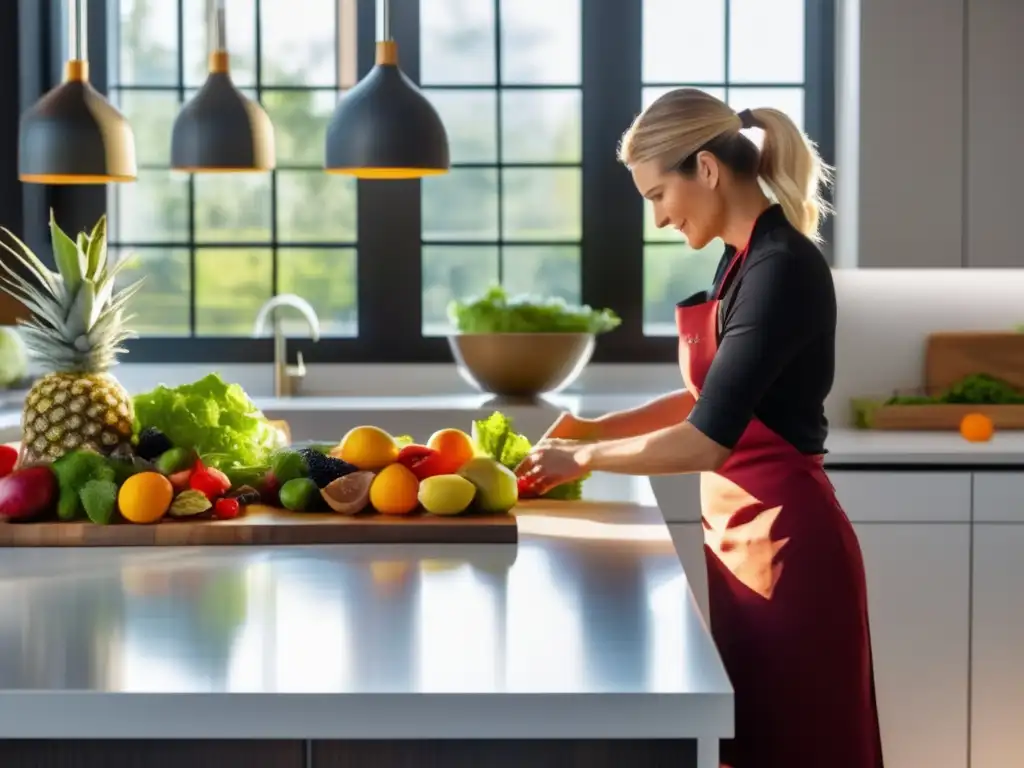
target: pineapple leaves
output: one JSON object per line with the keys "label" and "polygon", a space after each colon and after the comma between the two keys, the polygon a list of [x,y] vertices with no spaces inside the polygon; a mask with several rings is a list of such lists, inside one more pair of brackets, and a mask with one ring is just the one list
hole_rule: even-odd
{"label": "pineapple leaves", "polygon": [[98,220],[89,236],[86,251],[88,265],[86,277],[93,281],[98,281],[101,275],[105,272],[107,264],[107,234],[106,215],[104,214]]}
{"label": "pineapple leaves", "polygon": [[74,301],[68,312],[66,320],[66,336],[70,339],[75,339],[86,334],[90,327],[95,305],[94,301],[95,297],[94,286],[88,281],[83,281],[79,290],[75,295]]}
{"label": "pineapple leaves", "polygon": [[[62,286],[58,275],[54,274],[32,251],[29,247],[9,230],[5,228],[0,228],[0,232],[2,232],[17,245],[19,250],[13,248],[0,238],[0,245],[12,255],[31,275],[35,277],[54,298],[59,300],[63,296]],[[26,282],[23,277],[7,269],[8,272],[12,274],[19,285]]]}
{"label": "pineapple leaves", "polygon": [[76,242],[69,237],[59,226],[51,208],[50,217],[50,223],[51,239],[56,267],[70,295],[75,295],[79,290],[83,278],[87,272],[86,255]]}

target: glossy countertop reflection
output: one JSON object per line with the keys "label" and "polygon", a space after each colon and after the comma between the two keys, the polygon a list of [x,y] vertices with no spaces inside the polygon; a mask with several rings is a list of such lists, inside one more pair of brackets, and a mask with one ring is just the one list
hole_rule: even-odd
{"label": "glossy countertop reflection", "polygon": [[[556,505],[519,516],[519,545],[361,545],[278,547],[0,549],[0,735],[66,735],[38,720],[64,706],[78,729],[103,727],[106,735],[203,736],[203,712],[217,694],[246,694],[244,706],[218,704],[209,714],[219,724],[238,719],[234,731],[309,737],[342,730],[398,737],[426,727],[437,695],[466,714],[447,722],[448,735],[481,735],[480,725],[467,722],[468,715],[524,717],[555,734],[559,721],[576,732],[620,727],[657,736],[731,725],[731,688],[712,641],[695,605],[659,509],[629,500]],[[285,728],[279,713],[308,707],[307,716]],[[173,725],[140,715],[144,704],[173,717]],[[400,726],[402,707],[408,707],[410,725]],[[392,717],[370,717],[378,705]],[[81,701],[83,693],[96,699],[92,706]],[[222,724],[206,726],[224,736]]]}

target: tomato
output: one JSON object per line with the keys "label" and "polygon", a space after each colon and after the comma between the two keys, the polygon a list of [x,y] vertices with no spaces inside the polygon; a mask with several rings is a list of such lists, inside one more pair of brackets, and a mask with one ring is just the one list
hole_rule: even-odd
{"label": "tomato", "polygon": [[401,464],[411,471],[419,481],[429,477],[442,474],[448,474],[446,464],[441,454],[437,451],[429,447],[417,444],[410,444],[401,449],[397,458],[397,463]]}
{"label": "tomato", "polygon": [[231,482],[224,473],[214,467],[204,467],[198,461],[196,467],[203,467],[199,469],[194,469],[189,480],[190,487],[194,490],[200,491],[212,501],[226,493],[230,488]]}
{"label": "tomato", "polygon": [[517,479],[518,494],[520,498],[534,497],[538,496],[534,489],[535,484],[534,481],[527,477],[519,476]]}
{"label": "tomato", "polygon": [[238,516],[240,512],[240,505],[237,499],[231,498],[219,498],[214,505],[214,516],[218,519],[232,519]]}

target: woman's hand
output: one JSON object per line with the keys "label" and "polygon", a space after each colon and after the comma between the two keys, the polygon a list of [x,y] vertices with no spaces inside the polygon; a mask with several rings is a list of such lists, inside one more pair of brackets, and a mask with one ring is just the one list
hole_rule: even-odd
{"label": "woman's hand", "polygon": [[555,487],[575,480],[587,473],[584,445],[581,441],[549,438],[539,442],[516,468],[516,474],[520,479],[520,485],[529,489],[530,495],[541,495]]}

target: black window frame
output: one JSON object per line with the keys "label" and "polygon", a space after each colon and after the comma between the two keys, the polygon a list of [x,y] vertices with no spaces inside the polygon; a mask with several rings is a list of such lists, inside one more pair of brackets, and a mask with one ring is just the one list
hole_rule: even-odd
{"label": "black window frame", "polygon": [[[644,208],[627,172],[616,160],[615,148],[622,132],[642,106],[642,2],[617,0],[581,1],[582,105],[581,297],[584,304],[615,309],[623,319],[622,327],[599,338],[593,361],[608,363],[666,363],[676,359],[677,342],[674,338],[643,335]],[[291,339],[289,353],[302,352],[306,363],[447,363],[453,360],[445,337],[422,337],[420,181],[384,181],[358,181],[357,307],[359,336],[351,338]],[[62,0],[20,0],[3,12],[13,24],[0,25],[18,55],[18,103],[23,112],[60,79],[65,54]],[[47,223],[51,207],[64,229],[87,229],[107,209],[107,192],[104,186],[63,187],[21,184],[14,173],[7,172],[3,197],[16,200],[4,222],[44,258],[49,258]],[[835,0],[805,0],[805,127],[827,163],[835,163]],[[273,360],[272,340],[265,338],[145,337],[128,342],[125,362],[168,363],[264,363]],[[392,30],[399,47],[403,71],[419,82],[419,1],[394,3]],[[89,50],[91,81],[100,92],[107,92],[108,6],[104,0],[89,3]],[[374,0],[357,0],[358,71],[361,78],[373,67],[376,15]],[[4,135],[16,137],[18,116],[12,109],[2,118]],[[0,159],[11,170],[16,169],[16,157]],[[824,227],[826,242],[831,239],[831,220]]]}

